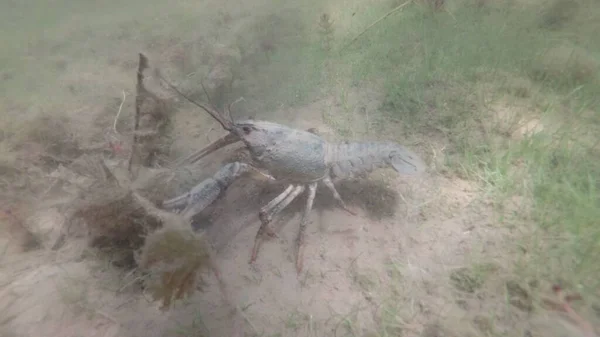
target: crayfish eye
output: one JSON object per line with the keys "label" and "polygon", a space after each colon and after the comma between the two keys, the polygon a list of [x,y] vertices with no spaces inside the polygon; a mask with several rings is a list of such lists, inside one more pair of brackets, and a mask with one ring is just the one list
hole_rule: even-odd
{"label": "crayfish eye", "polygon": [[242,129],[245,134],[249,134],[251,132],[251,128],[247,126],[243,126],[245,127],[242,127]]}

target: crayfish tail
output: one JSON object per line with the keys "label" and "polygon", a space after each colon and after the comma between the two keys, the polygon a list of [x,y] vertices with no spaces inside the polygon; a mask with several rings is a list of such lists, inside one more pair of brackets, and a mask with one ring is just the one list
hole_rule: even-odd
{"label": "crayfish tail", "polygon": [[337,144],[330,144],[327,149],[326,161],[330,169],[331,178],[336,180],[359,176],[369,173],[380,168],[391,167],[396,171],[403,174],[416,174],[425,170],[426,166],[422,159],[414,152],[399,144],[388,142],[369,142],[361,143],[357,142],[353,143],[346,142]]}
{"label": "crayfish tail", "polygon": [[418,155],[402,146],[397,145],[396,149],[392,150],[389,155],[390,164],[398,173],[407,174],[416,174],[421,172],[425,170],[426,166],[422,159]]}

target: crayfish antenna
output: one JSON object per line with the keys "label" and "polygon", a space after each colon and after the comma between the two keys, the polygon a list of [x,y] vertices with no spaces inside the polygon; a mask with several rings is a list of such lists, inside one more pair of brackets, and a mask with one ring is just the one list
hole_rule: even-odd
{"label": "crayfish antenna", "polygon": [[232,106],[242,101],[245,101],[244,97],[241,97],[239,98],[233,102],[232,102],[228,105],[226,118],[233,123],[233,119],[231,115],[231,110]]}
{"label": "crayfish antenna", "polygon": [[225,130],[229,131],[233,131],[233,123],[229,120],[225,119],[222,113],[218,112],[217,110],[202,103],[196,101],[189,97],[181,91],[163,76],[158,68],[155,68],[154,73],[155,71],[155,76],[165,82],[169,87],[169,88],[173,90],[181,96],[191,103],[204,110],[220,124]]}
{"label": "crayfish antenna", "polygon": [[214,152],[224,147],[234,143],[240,140],[238,136],[232,133],[230,133],[222,137],[203,148],[187,156],[176,161],[173,165],[173,167],[179,167],[185,165],[189,165],[194,163],[213,152]]}

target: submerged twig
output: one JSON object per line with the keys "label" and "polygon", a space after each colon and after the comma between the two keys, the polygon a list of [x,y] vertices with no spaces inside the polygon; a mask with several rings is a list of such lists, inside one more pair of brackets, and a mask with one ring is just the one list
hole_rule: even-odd
{"label": "submerged twig", "polygon": [[143,102],[144,97],[142,94],[145,90],[143,83],[144,78],[143,71],[148,68],[148,61],[147,57],[143,54],[139,52],[139,62],[137,74],[136,97],[135,105],[134,130],[133,138],[132,147],[128,163],[128,170],[131,176],[133,174],[132,169],[133,160],[137,149],[138,137],[137,132],[139,128],[140,114],[141,106]]}

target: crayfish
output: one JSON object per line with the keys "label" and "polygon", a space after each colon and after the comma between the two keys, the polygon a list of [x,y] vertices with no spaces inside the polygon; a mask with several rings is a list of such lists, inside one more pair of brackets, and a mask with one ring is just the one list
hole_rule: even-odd
{"label": "crayfish", "polygon": [[177,161],[176,165],[191,164],[219,149],[239,141],[243,142],[251,157],[252,163],[235,162],[224,165],[219,171],[184,194],[163,202],[162,207],[171,210],[180,209],[183,216],[190,219],[218,199],[237,178],[250,171],[258,172],[268,179],[285,183],[286,187],[280,194],[260,209],[259,216],[261,223],[256,235],[249,263],[255,261],[264,236],[277,237],[269,225],[273,218],[301,194],[306,193],[306,202],[296,241],[296,268],[298,273],[302,272],[305,234],[309,214],[313,207],[317,186],[321,183],[330,191],[340,207],[352,215],[357,215],[346,204],[334,186],[336,181],[366,174],[378,168],[390,167],[402,174],[416,174],[424,171],[426,166],[422,159],[412,151],[401,145],[393,142],[352,142],[330,143],[311,130],[300,130],[273,122],[249,119],[236,121],[231,118],[230,106],[227,113],[220,112],[208,105],[191,99],[162,77],[157,69],[157,76],[182,97],[204,110],[217,121],[228,134],[186,157]]}

